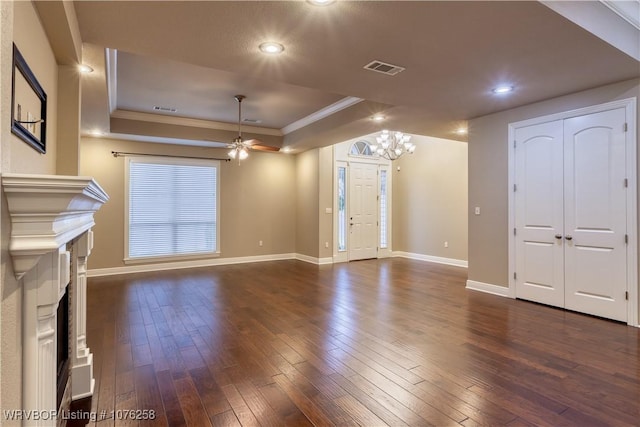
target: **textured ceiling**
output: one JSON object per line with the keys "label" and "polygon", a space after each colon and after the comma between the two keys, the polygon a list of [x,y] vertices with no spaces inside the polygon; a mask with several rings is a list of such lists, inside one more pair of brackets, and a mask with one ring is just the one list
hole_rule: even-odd
{"label": "textured ceiling", "polygon": [[[454,139],[462,138],[452,132],[464,120],[536,101],[639,76],[639,63],[537,2],[338,1],[324,8],[300,1],[96,2],[75,2],[83,42],[120,50],[123,63],[118,64],[118,108],[146,112],[151,104],[178,107],[178,115],[222,121],[235,121],[232,94],[242,93],[248,96],[245,117],[263,120],[260,126],[280,128],[342,98],[353,95],[367,101],[284,137],[284,144],[302,148],[330,144],[377,130],[383,126],[421,134]],[[406,67],[405,71],[393,77],[362,69],[364,65],[375,59]],[[281,42],[287,48],[281,56],[260,55],[256,46],[267,39]],[[495,96],[490,89],[499,83],[511,83],[517,90],[508,96]],[[389,121],[376,125],[367,119],[371,113],[385,111]]]}

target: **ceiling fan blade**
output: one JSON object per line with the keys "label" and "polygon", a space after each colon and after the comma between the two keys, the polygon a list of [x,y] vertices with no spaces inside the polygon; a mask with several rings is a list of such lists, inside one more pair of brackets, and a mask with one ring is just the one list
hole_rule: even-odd
{"label": "ceiling fan blade", "polygon": [[253,150],[266,151],[277,152],[281,149],[280,148],[271,146],[263,145],[252,145],[251,148]]}
{"label": "ceiling fan blade", "polygon": [[251,149],[253,150],[264,151],[279,151],[279,147],[267,146],[269,145],[264,145],[263,142],[257,139],[252,139],[245,141],[245,143],[249,144]]}

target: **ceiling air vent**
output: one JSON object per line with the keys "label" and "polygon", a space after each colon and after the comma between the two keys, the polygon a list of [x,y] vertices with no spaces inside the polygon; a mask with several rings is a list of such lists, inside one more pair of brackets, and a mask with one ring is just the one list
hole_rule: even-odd
{"label": "ceiling air vent", "polygon": [[176,108],[159,106],[155,106],[154,105],[153,110],[158,111],[175,113],[177,110]]}
{"label": "ceiling air vent", "polygon": [[405,70],[405,68],[380,61],[375,60],[364,66],[365,69],[378,72],[392,76],[397,74]]}
{"label": "ceiling air vent", "polygon": [[246,123],[258,124],[262,123],[262,121],[258,119],[252,119],[244,118],[242,121]]}

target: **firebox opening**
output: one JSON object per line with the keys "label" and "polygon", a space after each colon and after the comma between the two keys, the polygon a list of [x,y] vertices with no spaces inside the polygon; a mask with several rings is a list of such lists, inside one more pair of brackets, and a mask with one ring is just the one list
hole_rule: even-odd
{"label": "firebox opening", "polygon": [[66,292],[59,303],[57,311],[57,408],[60,408],[69,376],[69,303],[68,292]]}

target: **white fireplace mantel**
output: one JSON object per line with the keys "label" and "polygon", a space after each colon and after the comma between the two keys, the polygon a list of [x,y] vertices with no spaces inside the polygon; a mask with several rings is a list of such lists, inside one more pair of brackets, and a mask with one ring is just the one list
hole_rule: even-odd
{"label": "white fireplace mantel", "polygon": [[94,214],[109,198],[102,188],[90,177],[47,175],[2,174],[2,182],[11,220],[11,236],[9,249],[13,262],[15,275],[18,280],[36,265],[43,255],[56,250],[61,246],[93,227],[94,223]]}
{"label": "white fireplace mantel", "polygon": [[[95,384],[93,376],[93,356],[86,343],[86,290],[87,260],[93,245],[94,214],[108,199],[108,195],[91,177],[13,174],[2,174],[2,184],[11,221],[9,250],[13,263],[15,276],[20,281],[22,289],[22,410],[49,414],[59,409],[57,399],[57,315],[58,306],[63,295],[69,293],[69,379],[65,385],[61,407],[66,407],[65,398],[76,400],[92,396]],[[23,425],[45,427],[52,425],[52,420],[39,417],[23,421]]]}

